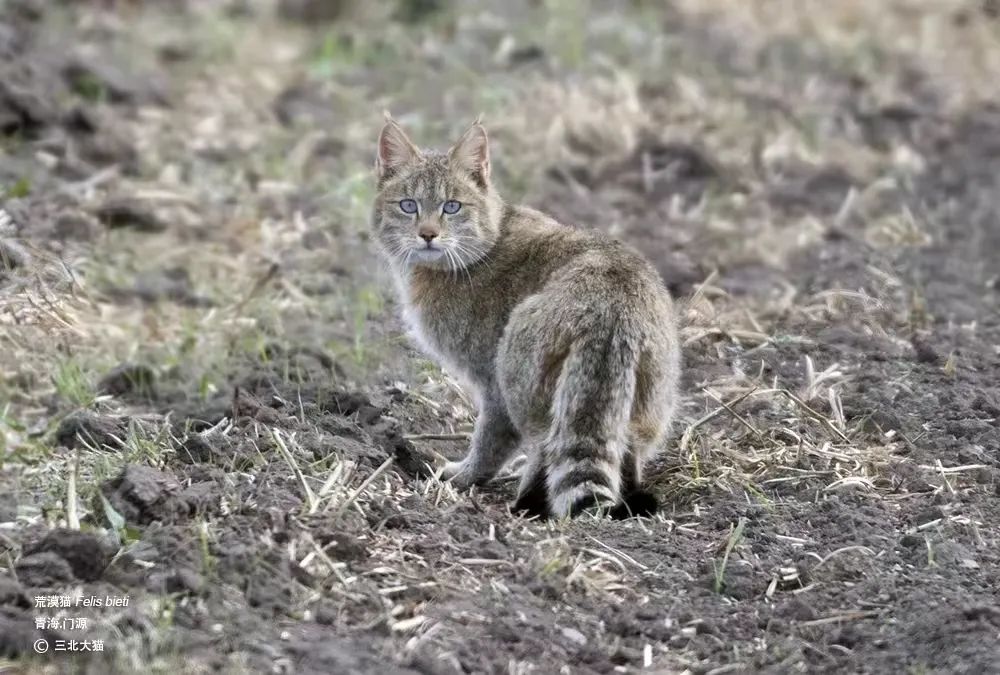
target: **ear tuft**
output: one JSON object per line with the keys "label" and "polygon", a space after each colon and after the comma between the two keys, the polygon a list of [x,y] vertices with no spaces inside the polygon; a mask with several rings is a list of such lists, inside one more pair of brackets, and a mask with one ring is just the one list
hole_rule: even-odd
{"label": "ear tuft", "polygon": [[392,118],[388,111],[384,111],[386,121],[379,135],[375,166],[377,175],[380,180],[390,175],[402,165],[413,160],[419,156],[420,151],[410,140],[400,126]]}
{"label": "ear tuft", "polygon": [[448,155],[452,166],[471,175],[481,187],[486,187],[489,181],[490,173],[490,158],[488,137],[485,129],[480,122],[481,117],[466,131],[458,142],[453,146]]}

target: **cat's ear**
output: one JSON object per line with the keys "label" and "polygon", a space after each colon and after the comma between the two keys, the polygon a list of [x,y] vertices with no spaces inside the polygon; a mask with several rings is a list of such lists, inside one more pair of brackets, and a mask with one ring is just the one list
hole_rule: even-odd
{"label": "cat's ear", "polygon": [[490,175],[490,158],[488,138],[486,132],[478,118],[475,123],[465,132],[461,138],[451,149],[448,155],[449,161],[454,168],[466,172],[473,177],[480,186],[484,187],[488,184]]}
{"label": "cat's ear", "polygon": [[402,165],[413,160],[419,156],[420,151],[410,140],[400,126],[386,112],[386,121],[379,135],[375,164],[376,175],[380,180],[388,176]]}

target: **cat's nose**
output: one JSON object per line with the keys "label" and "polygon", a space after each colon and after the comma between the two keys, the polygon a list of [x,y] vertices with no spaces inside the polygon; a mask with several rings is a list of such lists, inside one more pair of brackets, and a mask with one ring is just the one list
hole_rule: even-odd
{"label": "cat's nose", "polygon": [[418,236],[429,244],[436,238],[439,236],[440,232],[438,228],[426,226],[423,226],[418,229]]}

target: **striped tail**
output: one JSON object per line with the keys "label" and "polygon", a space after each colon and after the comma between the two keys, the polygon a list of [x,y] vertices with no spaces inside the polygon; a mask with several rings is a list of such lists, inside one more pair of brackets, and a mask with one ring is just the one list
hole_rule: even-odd
{"label": "striped tail", "polygon": [[609,321],[606,313],[603,321],[594,322],[570,350],[558,379],[552,405],[552,425],[541,448],[542,459],[546,467],[546,484],[551,514],[557,517],[573,516],[589,508],[612,509],[621,502],[622,480],[622,464],[628,452],[628,427],[635,393],[639,348],[628,337],[635,336],[625,320]]}

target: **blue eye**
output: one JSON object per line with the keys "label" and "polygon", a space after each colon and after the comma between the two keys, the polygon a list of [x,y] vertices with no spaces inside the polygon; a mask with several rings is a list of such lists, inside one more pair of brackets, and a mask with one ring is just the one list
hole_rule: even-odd
{"label": "blue eye", "polygon": [[418,208],[416,201],[412,199],[404,199],[399,202],[399,206],[402,211],[407,214],[414,214],[417,212]]}
{"label": "blue eye", "polygon": [[450,215],[458,212],[462,206],[461,202],[454,200],[449,200],[444,203],[442,207],[443,212]]}

